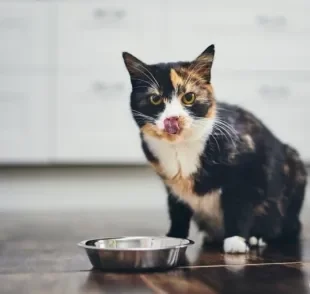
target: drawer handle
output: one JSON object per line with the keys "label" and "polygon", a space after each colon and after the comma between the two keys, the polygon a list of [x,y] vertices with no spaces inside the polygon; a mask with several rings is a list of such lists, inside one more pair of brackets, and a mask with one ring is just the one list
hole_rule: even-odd
{"label": "drawer handle", "polygon": [[126,15],[125,10],[107,10],[100,8],[95,8],[93,12],[93,17],[97,20],[104,20],[113,18],[116,20],[122,20]]}
{"label": "drawer handle", "polygon": [[109,84],[104,82],[102,82],[98,81],[94,83],[92,87],[94,92],[99,93],[107,91],[122,91],[124,89],[124,85],[120,83]]}
{"label": "drawer handle", "polygon": [[272,98],[280,99],[284,98],[285,99],[289,97],[290,95],[290,90],[288,87],[284,86],[279,86],[279,87],[268,85],[262,85],[259,89],[258,91],[259,93],[263,98],[267,96]]}
{"label": "drawer handle", "polygon": [[284,16],[283,15],[279,16],[258,15],[256,17],[256,21],[258,24],[258,25],[270,28],[272,27],[277,28],[282,28],[287,26],[287,18]]}

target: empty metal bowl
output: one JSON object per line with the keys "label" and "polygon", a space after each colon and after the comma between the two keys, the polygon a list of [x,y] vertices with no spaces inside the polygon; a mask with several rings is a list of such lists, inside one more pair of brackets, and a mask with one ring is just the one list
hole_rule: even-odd
{"label": "empty metal bowl", "polygon": [[193,240],[167,237],[121,237],[117,238],[109,238],[86,240],[82,241],[78,245],[86,250],[88,256],[94,268],[105,270],[160,270],[172,268],[181,264],[188,246],[194,244]]}

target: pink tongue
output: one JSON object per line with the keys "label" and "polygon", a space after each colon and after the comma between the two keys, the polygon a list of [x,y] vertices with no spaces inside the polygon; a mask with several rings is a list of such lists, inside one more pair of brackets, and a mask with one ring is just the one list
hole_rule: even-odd
{"label": "pink tongue", "polygon": [[165,131],[171,134],[177,134],[179,131],[179,127],[178,120],[176,119],[167,119],[164,121],[164,125]]}

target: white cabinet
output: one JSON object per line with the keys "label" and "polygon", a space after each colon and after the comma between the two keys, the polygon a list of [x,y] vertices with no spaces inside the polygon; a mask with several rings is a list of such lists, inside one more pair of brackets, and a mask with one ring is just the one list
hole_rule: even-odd
{"label": "white cabinet", "polygon": [[172,11],[166,33],[168,47],[166,51],[166,60],[192,60],[211,44],[215,44],[216,52],[214,67],[218,69],[227,70],[236,69],[245,71],[250,70],[310,70],[310,60],[309,56],[310,42],[310,19],[305,12],[310,10],[310,2],[303,0],[292,2],[276,0],[272,1],[249,1],[241,0],[233,1],[223,0],[215,1],[195,0],[179,5],[177,0],[169,0],[169,10]]}
{"label": "white cabinet", "polygon": [[134,0],[130,1],[124,0],[115,1],[105,0],[101,1],[68,1],[58,2],[57,7],[58,14],[57,33],[58,38],[57,55],[58,74],[57,79],[57,142],[55,160],[67,162],[126,163],[136,163],[145,162],[140,145],[139,132],[131,116],[129,104],[130,88],[129,76],[125,67],[122,56],[122,51],[128,51],[147,62],[160,61],[162,49],[162,38],[165,27],[164,18],[164,0],[156,1]]}
{"label": "white cabinet", "polygon": [[109,70],[85,75],[65,76],[67,75],[61,75],[58,80],[57,89],[57,149],[56,160],[67,162],[114,163],[141,163],[145,162],[140,144],[138,128],[132,119],[129,104],[129,88],[124,76],[120,80],[118,76],[109,75]]}
{"label": "white cabinet", "polygon": [[308,120],[307,116],[310,76],[310,19],[306,13],[310,8],[309,0],[284,1],[224,0],[211,1],[203,0],[180,1],[176,0],[60,0],[54,1],[18,0],[0,1],[0,163],[58,163],[62,162],[83,163],[145,163],[140,144],[138,129],[131,116],[129,104],[130,87],[129,78],[123,62],[121,53],[126,50],[147,63],[195,59],[211,42],[216,45],[213,79],[217,96],[220,100],[240,104],[257,114],[275,133],[279,138],[297,147],[305,159],[310,159],[310,152],[306,147],[310,137],[307,132]]}
{"label": "white cabinet", "polygon": [[58,37],[57,56],[59,69],[69,71],[73,69],[82,70],[88,68],[99,70],[105,69],[107,65],[115,67],[122,63],[121,51],[128,51],[137,56],[153,58],[160,58],[160,52],[162,48],[162,37],[165,24],[163,20],[164,0],[153,1],[137,0],[119,0],[117,1],[107,0],[101,1],[86,1],[62,2],[58,3],[58,14],[57,33]]}
{"label": "white cabinet", "polygon": [[52,109],[49,93],[50,78],[48,74],[50,67],[50,52],[51,48],[49,43],[51,39],[49,32],[50,3],[34,1],[0,1],[0,8],[0,163],[12,164],[19,163],[40,163],[47,162],[53,147],[50,116]]}
{"label": "white cabinet", "polygon": [[24,75],[7,75],[0,74],[0,162],[5,163],[20,163],[47,162],[49,150],[51,146],[51,130],[49,124],[49,114],[48,79],[46,76]]}
{"label": "white cabinet", "polygon": [[208,34],[213,33],[228,35],[258,34],[263,33],[269,34],[275,33],[292,34],[290,33],[304,34],[310,32],[310,21],[305,11],[310,10],[310,2],[307,0],[296,0],[293,5],[291,1],[275,0],[263,0],[259,1],[255,0],[237,0],[233,1],[227,0],[208,1],[204,0],[200,0],[184,1],[181,6],[179,0],[167,0],[167,10],[174,12],[169,14],[169,25],[166,30],[178,31],[186,33],[190,31],[193,33],[200,32],[205,32],[204,39],[208,39]]}
{"label": "white cabinet", "polygon": [[310,85],[310,72],[296,71],[282,71],[278,72],[264,71],[240,72],[236,71],[226,72],[219,71],[214,73],[213,78],[213,82],[216,98],[221,101],[239,105],[251,111],[266,124],[280,140],[292,144],[299,151],[305,160],[310,161],[310,154],[308,146],[310,143],[310,138],[308,130],[310,123],[310,118],[307,114],[310,104],[309,98],[310,94],[309,83]]}
{"label": "white cabinet", "polygon": [[225,70],[240,70],[244,71],[259,70],[310,70],[310,60],[309,56],[310,42],[310,38],[300,35],[292,35],[289,39],[283,35],[277,35],[275,36],[266,34],[258,35],[219,35],[216,33],[211,33],[204,37],[206,33],[198,32],[197,33],[188,35],[183,45],[176,50],[173,48],[180,38],[182,34],[171,34],[171,49],[166,51],[166,56],[165,60],[192,60],[211,44],[215,44],[215,48],[216,52],[214,64],[214,69]]}
{"label": "white cabinet", "polygon": [[48,30],[49,28],[48,24],[51,11],[50,10],[51,7],[49,3],[45,3],[34,1],[7,1],[3,2],[0,2],[0,67],[1,71],[8,70],[40,70],[48,68],[49,58],[49,49],[51,37]]}

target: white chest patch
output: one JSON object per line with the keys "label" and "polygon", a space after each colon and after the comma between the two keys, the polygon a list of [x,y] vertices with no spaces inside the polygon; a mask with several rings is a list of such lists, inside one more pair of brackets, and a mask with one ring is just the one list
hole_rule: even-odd
{"label": "white chest patch", "polygon": [[205,144],[205,140],[201,139],[202,140],[189,141],[183,142],[176,144],[172,144],[159,139],[146,136],[145,139],[151,151],[155,156],[159,160],[161,168],[167,177],[171,178],[175,176],[180,172],[183,178],[185,178],[196,172],[199,166],[200,157],[204,149]]}
{"label": "white chest patch", "polygon": [[176,144],[172,144],[150,137],[144,137],[151,151],[159,161],[161,171],[168,179],[166,183],[177,197],[182,201],[191,207],[195,214],[209,222],[212,222],[212,226],[219,228],[223,227],[223,212],[221,206],[221,189],[214,190],[202,196],[196,195],[193,190],[193,180],[190,176],[199,169],[200,161],[200,157],[204,149],[205,144],[205,140],[192,141]]}

